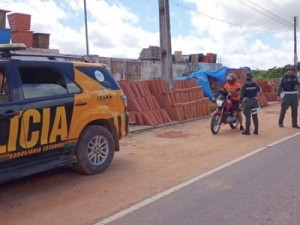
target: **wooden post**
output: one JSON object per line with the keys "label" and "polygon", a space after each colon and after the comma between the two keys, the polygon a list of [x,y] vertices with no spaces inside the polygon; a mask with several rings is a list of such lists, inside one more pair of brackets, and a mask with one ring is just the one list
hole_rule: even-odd
{"label": "wooden post", "polygon": [[173,81],[172,60],[171,40],[170,27],[169,6],[169,1],[167,0],[159,0],[159,11],[160,33],[160,38],[161,60],[161,73],[162,79],[166,80],[168,87],[169,91],[173,90]]}

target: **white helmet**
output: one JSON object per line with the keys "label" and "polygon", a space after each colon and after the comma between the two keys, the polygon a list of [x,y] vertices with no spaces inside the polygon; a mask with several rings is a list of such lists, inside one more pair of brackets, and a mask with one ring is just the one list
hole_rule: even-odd
{"label": "white helmet", "polygon": [[237,78],[235,74],[233,73],[229,73],[226,78],[227,81],[235,81]]}

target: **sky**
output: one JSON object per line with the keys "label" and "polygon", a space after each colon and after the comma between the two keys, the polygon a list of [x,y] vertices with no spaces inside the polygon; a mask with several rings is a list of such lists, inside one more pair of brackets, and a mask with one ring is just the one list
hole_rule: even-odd
{"label": "sky", "polygon": [[[276,67],[281,67],[294,62],[294,16],[300,17],[300,0],[169,0],[172,52],[179,51],[184,55],[203,53],[217,53],[217,61],[227,67],[236,68],[247,66],[253,69],[260,69],[265,70]],[[159,14],[158,0],[86,0],[88,32],[89,54],[110,57],[137,59],[142,49],[151,46],[159,46]],[[84,13],[84,0],[0,0],[0,9],[9,10],[13,13],[31,14],[31,29],[34,33],[50,33],[50,48],[59,49],[59,53],[82,55],[86,54],[86,43]],[[300,32],[300,26],[297,26],[297,41],[299,41]]]}

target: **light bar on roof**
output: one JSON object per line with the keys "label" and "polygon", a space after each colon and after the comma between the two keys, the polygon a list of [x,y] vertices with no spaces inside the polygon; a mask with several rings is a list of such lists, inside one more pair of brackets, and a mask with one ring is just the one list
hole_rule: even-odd
{"label": "light bar on roof", "polygon": [[22,43],[14,43],[10,44],[0,44],[0,53],[1,51],[4,52],[11,51],[22,50],[26,49],[26,45]]}

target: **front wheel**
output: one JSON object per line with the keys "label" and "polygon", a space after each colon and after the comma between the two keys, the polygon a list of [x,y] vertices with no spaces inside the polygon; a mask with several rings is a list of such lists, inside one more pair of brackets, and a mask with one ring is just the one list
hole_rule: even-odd
{"label": "front wheel", "polygon": [[84,174],[95,174],[100,173],[104,171],[108,168],[112,161],[114,154],[115,149],[115,145],[112,134],[109,130],[101,126],[93,125],[86,128],[81,135],[78,143],[75,154],[77,158],[77,162],[74,165],[74,169]]}
{"label": "front wheel", "polygon": [[238,125],[239,124],[237,120],[233,121],[235,122],[230,123],[231,130],[232,129],[236,129]]}
{"label": "front wheel", "polygon": [[213,134],[217,134],[219,132],[221,124],[221,116],[219,115],[214,114],[212,117],[211,122],[211,127],[210,125],[211,131]]}

